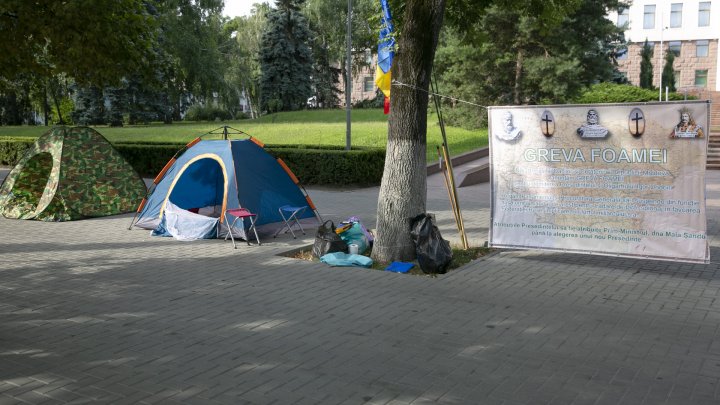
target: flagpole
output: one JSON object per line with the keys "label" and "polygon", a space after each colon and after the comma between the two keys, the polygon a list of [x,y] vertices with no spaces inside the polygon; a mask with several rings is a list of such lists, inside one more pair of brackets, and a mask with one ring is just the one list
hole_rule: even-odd
{"label": "flagpole", "polygon": [[351,66],[352,68],[351,36],[351,29],[352,7],[352,0],[348,0],[347,25],[346,45],[347,49],[347,53],[346,57],[347,61],[346,66],[346,145],[345,150],[351,150],[351,106],[352,79]]}

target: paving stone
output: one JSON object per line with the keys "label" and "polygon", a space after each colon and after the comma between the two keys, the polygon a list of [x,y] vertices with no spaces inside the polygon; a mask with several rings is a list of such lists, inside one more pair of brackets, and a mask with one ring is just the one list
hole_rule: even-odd
{"label": "paving stone", "polygon": [[[131,214],[66,223],[0,220],[0,348],[0,404],[57,402],[90,403],[280,404],[351,403],[571,404],[716,403],[720,374],[720,264],[699,265],[534,251],[502,250],[435,279],[361,269],[337,269],[274,255],[312,242],[312,235],[293,240],[281,237],[257,247],[233,249],[217,240],[185,243],[149,236],[147,231],[126,230]],[[310,188],[313,199],[336,223],[352,212],[374,227],[377,187],[347,192]],[[484,242],[489,221],[489,190],[486,184],[459,190],[471,241]],[[708,209],[711,255],[720,256],[720,206],[720,171],[708,176]],[[428,211],[436,213],[444,238],[456,238],[451,212],[439,178],[430,178]]]}

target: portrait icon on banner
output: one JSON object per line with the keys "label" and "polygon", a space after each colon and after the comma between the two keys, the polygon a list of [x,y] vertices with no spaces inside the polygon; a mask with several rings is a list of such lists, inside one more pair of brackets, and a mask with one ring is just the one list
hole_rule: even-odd
{"label": "portrait icon on banner", "polygon": [[515,140],[521,136],[522,134],[521,130],[514,126],[512,113],[509,111],[505,111],[502,115],[502,121],[501,126],[495,128],[493,132],[494,136],[499,139],[507,141],[511,141]]}
{"label": "portrait icon on banner", "polygon": [[578,135],[582,138],[605,138],[608,134],[608,129],[604,127],[599,124],[599,115],[595,109],[590,109],[587,113],[586,119],[586,123],[582,124],[577,130]]}
{"label": "portrait icon on banner", "polygon": [[680,110],[680,120],[673,130],[670,135],[671,138],[703,138],[704,136],[703,128],[699,125],[698,126],[687,108]]}

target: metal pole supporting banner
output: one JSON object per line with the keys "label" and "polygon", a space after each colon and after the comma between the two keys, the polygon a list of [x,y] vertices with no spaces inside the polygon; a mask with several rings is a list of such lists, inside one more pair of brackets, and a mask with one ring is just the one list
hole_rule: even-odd
{"label": "metal pole supporting banner", "polygon": [[347,24],[346,47],[346,57],[347,61],[346,66],[346,130],[346,150],[351,150],[351,108],[352,76],[351,69],[352,65],[351,36],[352,6],[352,0],[348,0]]}

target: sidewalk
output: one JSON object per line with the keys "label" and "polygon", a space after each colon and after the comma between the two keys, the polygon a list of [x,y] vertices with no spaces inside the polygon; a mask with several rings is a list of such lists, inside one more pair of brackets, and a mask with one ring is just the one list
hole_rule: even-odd
{"label": "sidewalk", "polygon": [[[312,235],[296,240],[284,236],[258,247],[239,245],[237,250],[217,239],[187,243],[151,236],[144,230],[127,231],[131,215],[62,223],[0,220],[0,404],[104,403],[233,404],[715,404],[720,401],[720,264],[720,171],[709,171],[707,198],[712,264],[700,265],[532,251],[500,251],[436,279],[362,269],[334,268],[275,255],[312,242]],[[337,220],[355,214],[374,227],[378,187],[344,191],[309,188],[309,192],[324,217]],[[489,217],[489,191],[487,183],[458,190],[471,243],[485,242]],[[444,238],[457,238],[442,177],[435,175],[428,179],[428,211],[436,213]]]}

